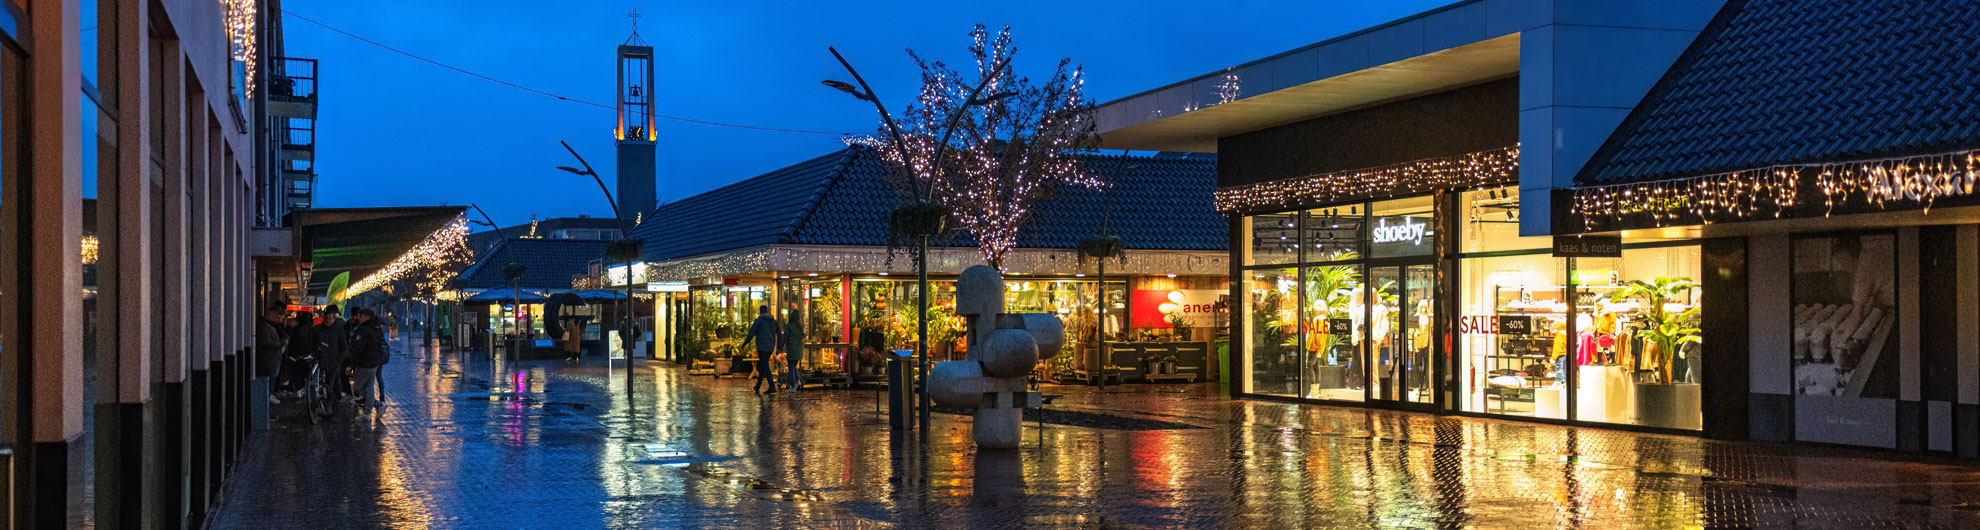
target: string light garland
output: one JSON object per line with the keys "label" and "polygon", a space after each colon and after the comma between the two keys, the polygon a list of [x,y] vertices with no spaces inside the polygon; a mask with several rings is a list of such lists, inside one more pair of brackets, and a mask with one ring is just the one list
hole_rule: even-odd
{"label": "string light garland", "polygon": [[417,292],[438,292],[455,274],[461,265],[472,262],[472,251],[466,246],[466,239],[469,231],[464,213],[452,220],[414,247],[375,272],[352,284],[333,299],[346,300],[363,293],[385,286],[401,279],[414,279]]}
{"label": "string light garland", "polygon": [[1787,217],[1802,205],[1801,191],[1812,189],[1822,195],[1823,216],[1833,215],[1837,207],[1859,200],[1873,210],[1919,207],[1928,213],[1937,201],[1971,194],[1980,182],[1980,148],[1953,152],[1835,163],[1785,165],[1661,181],[1574,188],[1569,213],[1583,220],[1583,231],[1644,225],[1657,227]]}
{"label": "string light garland", "polygon": [[258,69],[256,57],[257,41],[256,27],[258,12],[258,0],[220,0],[225,5],[223,18],[230,44],[232,60],[242,62],[245,76],[243,89],[245,94],[253,94],[256,88],[255,82]]}
{"label": "string light garland", "polygon": [[85,265],[96,264],[99,258],[99,241],[96,236],[91,235],[82,237],[80,247],[81,259],[81,263]]}
{"label": "string light garland", "polygon": [[1290,209],[1346,201],[1462,189],[1474,189],[1509,184],[1517,179],[1519,146],[1507,147],[1449,157],[1425,159],[1378,167],[1333,172],[1222,189],[1215,191],[1216,208],[1227,214]]}
{"label": "string light garland", "polygon": [[[711,278],[779,272],[862,273],[913,273],[913,265],[903,260],[888,262],[885,249],[879,247],[804,248],[769,247],[757,248],[700,258],[649,263],[649,279],[655,281],[704,281]],[[1109,273],[1139,274],[1223,275],[1228,273],[1224,252],[1161,250],[1128,250],[1125,264],[1109,265]],[[1019,248],[1005,256],[1007,272],[1019,274],[1074,274],[1094,270],[1095,262],[1080,263],[1077,249]],[[930,247],[930,273],[952,274],[981,263],[979,251],[968,247]]]}

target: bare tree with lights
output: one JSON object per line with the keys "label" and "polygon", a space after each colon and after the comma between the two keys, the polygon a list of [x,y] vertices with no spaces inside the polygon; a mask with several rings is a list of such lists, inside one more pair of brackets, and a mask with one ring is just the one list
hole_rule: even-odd
{"label": "bare tree with lights", "polygon": [[1083,70],[1068,59],[1059,60],[1053,74],[1041,82],[1014,73],[1008,66],[1016,51],[1008,26],[993,34],[980,23],[971,30],[974,70],[965,75],[942,61],[930,60],[913,51],[908,52],[921,70],[922,87],[916,102],[901,114],[900,124],[885,123],[881,134],[858,141],[874,147],[895,169],[895,184],[947,211],[957,227],[974,235],[984,261],[1002,270],[1006,255],[1016,247],[1018,232],[1031,215],[1033,206],[1063,184],[1093,189],[1104,184],[1081,166],[1079,154],[1098,145],[1093,118],[1094,103],[1082,96]]}

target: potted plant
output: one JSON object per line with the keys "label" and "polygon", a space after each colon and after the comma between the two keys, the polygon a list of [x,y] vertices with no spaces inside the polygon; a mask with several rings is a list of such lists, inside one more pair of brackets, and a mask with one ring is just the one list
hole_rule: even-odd
{"label": "potted plant", "polygon": [[1656,277],[1650,281],[1634,280],[1615,296],[1620,299],[1633,299],[1640,305],[1639,324],[1634,332],[1645,339],[1644,357],[1652,364],[1649,380],[1635,381],[1637,423],[1653,426],[1690,429],[1699,427],[1702,396],[1697,383],[1678,383],[1672,378],[1672,362],[1675,355],[1684,345],[1701,341],[1700,330],[1696,325],[1698,307],[1685,305],[1675,312],[1666,308],[1667,304],[1688,302],[1690,293],[1698,286],[1692,279],[1681,277]]}
{"label": "potted plant", "polygon": [[1185,342],[1190,341],[1193,337],[1193,325],[1181,312],[1169,314],[1165,319],[1167,323],[1171,325],[1175,338],[1174,340],[1178,342]]}
{"label": "potted plant", "polygon": [[1178,359],[1174,356],[1167,356],[1162,359],[1161,368],[1161,373],[1166,374],[1177,374],[1176,364]]}

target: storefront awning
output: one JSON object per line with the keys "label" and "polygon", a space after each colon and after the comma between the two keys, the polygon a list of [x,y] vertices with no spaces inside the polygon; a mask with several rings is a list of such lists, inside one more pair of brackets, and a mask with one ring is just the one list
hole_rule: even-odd
{"label": "storefront awning", "polygon": [[378,271],[429,239],[437,232],[448,229],[465,211],[465,207],[443,206],[439,207],[405,207],[302,210],[292,213],[300,259],[310,266],[306,290],[310,296],[329,296],[328,289],[333,279],[341,273],[349,272],[353,284]]}
{"label": "storefront awning", "polygon": [[1339,112],[1509,77],[1519,73],[1520,51],[1519,22],[1508,20],[1488,21],[1484,2],[1463,2],[1102,104],[1097,111],[1098,128],[1105,147],[1190,152],[1218,152],[1217,139]]}

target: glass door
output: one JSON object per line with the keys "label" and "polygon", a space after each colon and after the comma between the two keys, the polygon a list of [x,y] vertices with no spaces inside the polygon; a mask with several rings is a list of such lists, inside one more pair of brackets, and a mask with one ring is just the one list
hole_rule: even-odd
{"label": "glass door", "polygon": [[1433,264],[1371,267],[1368,283],[1370,298],[1367,332],[1371,356],[1370,397],[1377,400],[1416,404],[1430,404],[1433,400],[1431,365],[1435,313],[1434,290],[1435,276]]}

